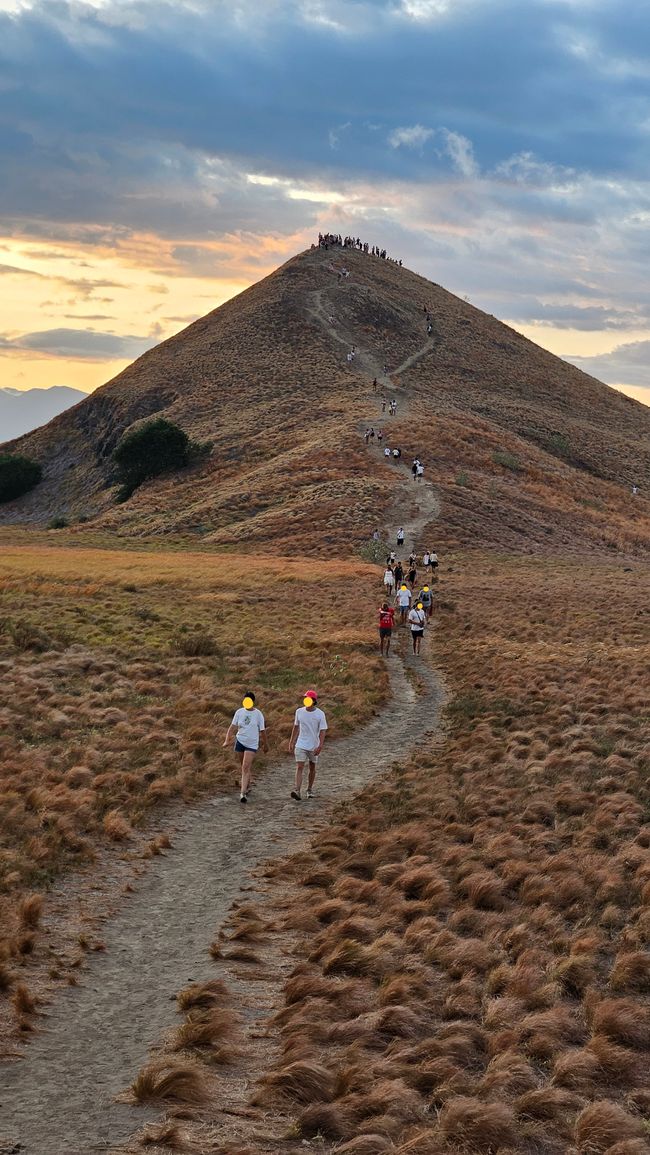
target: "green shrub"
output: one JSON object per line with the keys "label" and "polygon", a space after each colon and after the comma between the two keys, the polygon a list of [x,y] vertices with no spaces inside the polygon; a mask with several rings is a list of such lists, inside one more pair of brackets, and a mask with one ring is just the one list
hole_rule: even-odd
{"label": "green shrub", "polygon": [[198,631],[176,639],[174,647],[176,653],[186,657],[195,657],[212,656],[219,653],[219,648],[213,637],[206,633],[202,632]]}
{"label": "green shrub", "polygon": [[518,458],[513,454],[508,451],[497,451],[493,453],[492,459],[494,463],[515,472],[522,472],[524,467]]}
{"label": "green shrub", "polygon": [[50,520],[47,524],[47,529],[59,529],[67,527],[68,523],[67,519],[60,516],[56,516]]}
{"label": "green shrub", "polygon": [[42,468],[38,463],[26,457],[20,455],[0,454],[0,503],[14,500],[30,490],[42,480]]}
{"label": "green shrub", "polygon": [[371,539],[360,546],[359,550],[359,554],[365,561],[378,564],[384,560],[391,547],[387,543]]}
{"label": "green shrub", "polygon": [[164,418],[158,418],[141,425],[124,436],[112,456],[118,468],[118,478],[122,484],[117,496],[118,502],[126,501],[138,486],[148,479],[183,468],[208,456],[212,448],[212,443],[199,443],[190,441],[189,437],[180,427]]}
{"label": "green shrub", "polygon": [[455,477],[455,484],[466,488],[469,484],[469,476],[466,472],[462,471]]}

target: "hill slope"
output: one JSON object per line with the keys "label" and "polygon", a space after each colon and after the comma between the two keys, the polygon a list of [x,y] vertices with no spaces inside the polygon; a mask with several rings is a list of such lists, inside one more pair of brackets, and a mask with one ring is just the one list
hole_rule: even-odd
{"label": "hill slope", "polygon": [[[369,422],[384,424],[393,443],[424,458],[428,477],[439,484],[444,504],[437,542],[447,545],[490,542],[525,548],[594,544],[636,550],[647,548],[650,538],[645,493],[650,487],[650,410],[544,351],[492,317],[404,268],[355,251],[314,250],[298,255],[268,277],[148,353],[74,409],[10,445],[42,462],[46,480],[29,495],[0,509],[0,522],[44,523],[53,516],[98,516],[100,524],[130,535],[173,533],[211,541],[314,550],[361,542],[388,511],[393,467],[365,450],[360,430]],[[145,485],[125,506],[114,506],[111,454],[126,428],[153,414],[164,414],[193,436],[214,441],[213,457],[200,467]],[[398,399],[397,418],[382,417],[379,399],[384,388]],[[642,486],[641,500],[629,497],[632,481]],[[356,359],[349,365],[345,352],[355,343]],[[380,376],[379,395],[372,391],[372,375]],[[431,315],[432,332],[427,334],[426,311]],[[342,265],[351,275],[339,278]]]}
{"label": "hill slope", "polygon": [[73,405],[85,399],[86,394],[79,390],[65,386],[55,386],[48,388],[34,388],[23,391],[7,388],[0,388],[0,440],[5,441],[16,438],[39,427]]}

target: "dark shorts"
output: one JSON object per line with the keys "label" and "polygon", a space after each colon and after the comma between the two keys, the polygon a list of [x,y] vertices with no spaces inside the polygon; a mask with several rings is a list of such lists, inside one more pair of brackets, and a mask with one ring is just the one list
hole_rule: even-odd
{"label": "dark shorts", "polygon": [[242,753],[246,752],[257,753],[257,749],[247,747],[238,740],[235,740],[234,751],[237,753]]}
{"label": "dark shorts", "polygon": [[424,629],[412,629],[411,632],[413,637],[422,637],[424,633]]}
{"label": "dark shorts", "polygon": [[438,567],[439,563],[436,561],[429,563],[431,569],[439,568]]}
{"label": "dark shorts", "polygon": [[390,637],[392,633],[392,627],[379,627],[379,632],[380,638]]}

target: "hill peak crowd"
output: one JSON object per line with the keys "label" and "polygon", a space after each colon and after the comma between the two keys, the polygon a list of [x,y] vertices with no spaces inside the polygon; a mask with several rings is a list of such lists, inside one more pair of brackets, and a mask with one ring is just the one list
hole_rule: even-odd
{"label": "hill peak crowd", "polygon": [[388,256],[387,250],[363,241],[359,237],[349,236],[343,236],[338,233],[318,233],[318,246],[312,245],[313,248],[317,247],[326,249],[339,247],[345,249],[352,249],[387,260],[402,266],[402,261]]}

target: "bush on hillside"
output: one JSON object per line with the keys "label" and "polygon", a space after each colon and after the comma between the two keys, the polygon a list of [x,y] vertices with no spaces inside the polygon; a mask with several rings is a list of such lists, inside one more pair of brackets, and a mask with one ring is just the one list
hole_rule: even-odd
{"label": "bush on hillside", "polygon": [[508,469],[513,472],[522,472],[524,467],[520,460],[515,455],[508,451],[495,451],[491,457],[494,463]]}
{"label": "bush on hillside", "polygon": [[211,449],[211,443],[196,443],[191,441],[186,433],[177,425],[163,418],[159,418],[141,425],[123,437],[113,454],[122,486],[117,499],[124,502],[145,480],[180,469],[208,455]]}
{"label": "bush on hillside", "polygon": [[38,463],[26,457],[20,455],[0,454],[0,503],[10,501],[25,494],[42,480],[42,468]]}

